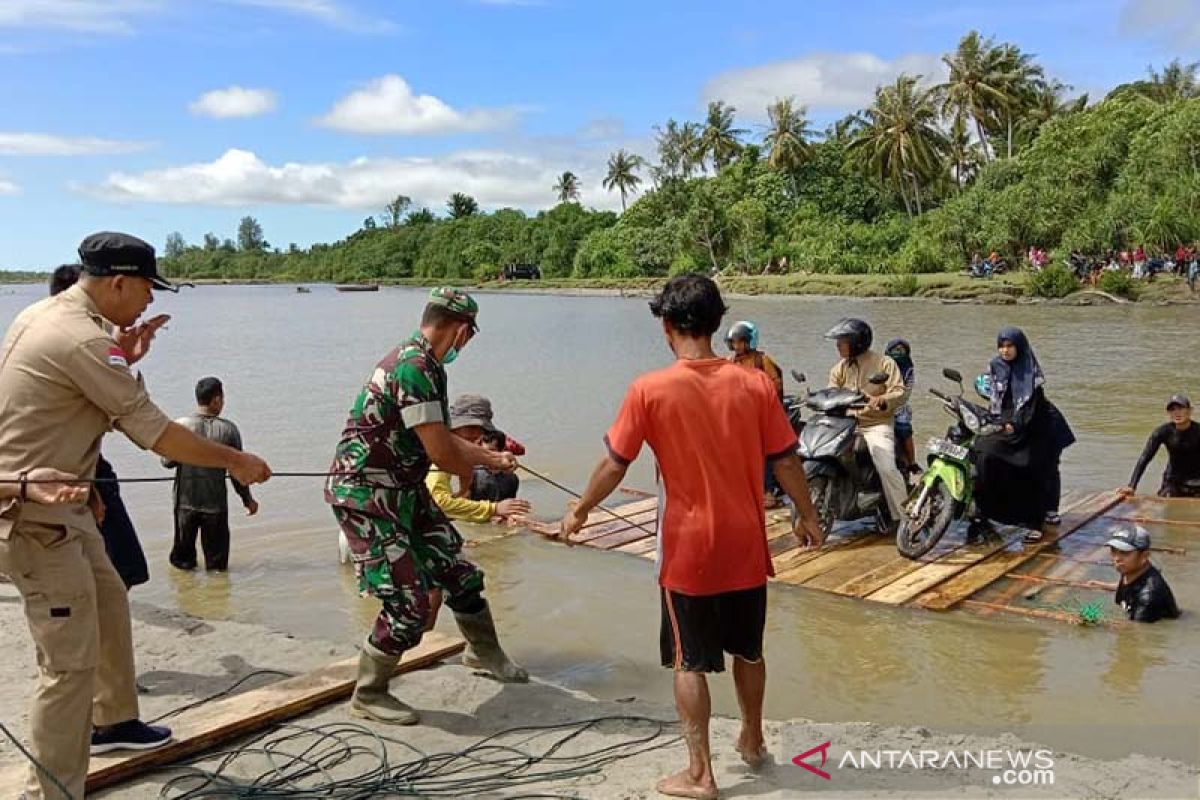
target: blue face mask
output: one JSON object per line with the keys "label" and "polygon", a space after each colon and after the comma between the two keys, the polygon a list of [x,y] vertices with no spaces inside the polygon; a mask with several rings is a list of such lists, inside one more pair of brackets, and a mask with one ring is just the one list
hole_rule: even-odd
{"label": "blue face mask", "polygon": [[459,352],[457,347],[451,347],[444,356],[441,361],[443,366],[447,366],[455,361]]}

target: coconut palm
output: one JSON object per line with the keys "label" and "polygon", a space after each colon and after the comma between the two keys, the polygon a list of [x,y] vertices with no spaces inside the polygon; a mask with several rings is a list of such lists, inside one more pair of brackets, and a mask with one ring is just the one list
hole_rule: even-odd
{"label": "coconut palm", "polygon": [[793,97],[777,100],[767,108],[769,121],[764,138],[764,143],[769,151],[767,161],[770,167],[791,176],[794,190],[795,172],[811,157],[812,147],[808,139],[812,132],[808,125],[807,108],[802,105],[795,105]]}
{"label": "coconut palm", "polygon": [[627,194],[635,190],[642,181],[637,172],[647,164],[641,156],[629,153],[622,148],[610,156],[608,163],[608,172],[602,183],[603,187],[609,191],[616,189],[620,192],[622,203],[622,211],[626,210],[626,200]]}
{"label": "coconut palm", "polygon": [[477,201],[472,197],[463,193],[457,192],[451,195],[447,203],[450,219],[459,219],[475,215],[479,209]]}
{"label": "coconut palm", "polygon": [[560,203],[574,202],[578,202],[580,195],[580,186],[578,177],[573,173],[569,171],[565,171],[560,176],[553,188],[558,198]]}
{"label": "coconut palm", "polygon": [[984,161],[980,145],[972,137],[965,116],[955,114],[947,135],[947,143],[946,156],[951,168],[951,175],[957,191],[974,179]]}
{"label": "coconut palm", "polygon": [[734,127],[736,109],[720,101],[713,101],[708,104],[707,115],[699,136],[699,151],[702,155],[701,162],[706,158],[710,160],[716,173],[731,162],[741,149],[740,137],[746,134],[746,130]]}
{"label": "coconut palm", "polygon": [[1200,97],[1200,62],[1185,64],[1177,57],[1165,67],[1161,73],[1152,67],[1148,68],[1150,79],[1144,83],[1144,93],[1152,99],[1163,102]]}
{"label": "coconut palm", "polygon": [[687,122],[680,128],[678,144],[680,149],[682,173],[685,178],[690,178],[693,173],[704,168],[705,153],[702,135],[702,127],[699,123]]}
{"label": "coconut palm", "polygon": [[894,83],[877,88],[874,104],[863,112],[865,127],[849,145],[849,150],[865,173],[881,183],[893,187],[900,195],[910,216],[922,211],[921,187],[943,175],[949,142],[939,126],[939,116],[934,90],[920,87],[920,76],[901,74]]}
{"label": "coconut palm", "polygon": [[1006,142],[1006,157],[1013,157],[1014,137],[1018,123],[1035,101],[1038,95],[1047,85],[1043,69],[1036,62],[1032,54],[1024,53],[1017,45],[1005,44],[997,49],[996,57],[1001,75],[1001,86],[1008,99],[1000,104],[997,109],[998,133],[1002,133]]}
{"label": "coconut palm", "polygon": [[948,118],[955,114],[970,117],[973,121],[986,158],[991,156],[986,127],[995,123],[1002,109],[1013,100],[1007,92],[1008,80],[1004,62],[1005,54],[1001,48],[997,48],[992,38],[984,38],[976,31],[971,31],[960,41],[954,54],[943,56],[942,60],[949,70],[948,80],[936,88],[942,100],[942,114]]}

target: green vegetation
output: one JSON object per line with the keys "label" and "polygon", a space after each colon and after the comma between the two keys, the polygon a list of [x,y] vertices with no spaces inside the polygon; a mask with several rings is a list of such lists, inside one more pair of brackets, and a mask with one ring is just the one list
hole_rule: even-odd
{"label": "green vegetation", "polygon": [[[770,104],[761,142],[752,142],[731,105],[712,101],[702,122],[670,120],[656,128],[655,160],[621,150],[611,156],[602,187],[621,196],[622,214],[584,209],[579,203],[581,184],[578,174],[565,170],[546,191],[559,205],[533,215],[507,208],[484,214],[475,198],[455,192],[441,217],[400,195],[352,235],[334,244],[270,249],[256,220],[243,218],[234,241],[207,234],[201,246],[189,246],[173,233],[164,250],[164,268],[176,278],[229,280],[487,282],[509,264],[538,264],[546,280],[655,280],[688,271],[719,273],[730,287],[747,276],[767,276],[746,285],[755,291],[779,278],[786,287],[822,293],[827,285],[869,295],[927,296],[932,286],[919,275],[959,272],[975,253],[999,252],[1010,265],[1020,265],[1029,246],[1044,248],[1059,266],[1073,249],[1091,254],[1139,245],[1154,253],[1200,238],[1200,65],[1175,62],[1142,80],[1122,85],[1094,106],[1051,77],[1021,48],[970,32],[944,60],[949,76],[941,86],[909,74],[877,89],[873,104],[814,135],[804,106],[787,97]],[[953,284],[954,294],[1003,300],[1024,291],[1035,297],[1062,297],[1081,287],[1061,266],[1023,280]],[[1106,278],[1125,297],[1133,288]]]}

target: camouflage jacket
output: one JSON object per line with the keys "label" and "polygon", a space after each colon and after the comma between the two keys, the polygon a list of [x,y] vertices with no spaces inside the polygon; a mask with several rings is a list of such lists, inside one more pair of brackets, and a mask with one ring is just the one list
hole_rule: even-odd
{"label": "camouflage jacket", "polygon": [[413,501],[430,502],[424,481],[432,463],[413,427],[437,421],[447,423],[449,418],[446,371],[434,356],[427,340],[418,332],[381,359],[355,401],[336,449],[325,491],[325,500],[330,504],[390,518],[402,517]]}

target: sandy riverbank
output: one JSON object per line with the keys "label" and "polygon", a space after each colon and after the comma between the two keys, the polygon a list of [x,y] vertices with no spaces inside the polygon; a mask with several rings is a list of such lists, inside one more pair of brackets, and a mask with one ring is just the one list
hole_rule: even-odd
{"label": "sandy riverbank", "polygon": [[[1035,750],[1011,737],[940,734],[920,728],[885,728],[866,723],[821,724],[804,720],[772,721],[767,726],[767,741],[774,763],[756,775],[743,766],[730,747],[737,733],[737,721],[723,718],[713,721],[715,769],[725,797],[791,798],[809,790],[836,797],[1198,797],[1198,769],[1181,764],[1132,754],[1118,761],[1104,762],[1052,751],[1054,786],[1038,790],[995,785],[996,771],[944,769],[877,771],[836,769],[845,751],[875,750],[970,752]],[[222,690],[256,668],[303,672],[353,654],[356,632],[347,631],[346,643],[307,641],[242,623],[203,620],[135,603],[135,625],[140,683],[150,691],[143,698],[143,716],[148,718]],[[629,698],[627,702],[603,702],[538,680],[528,686],[502,686],[450,663],[397,679],[393,688],[424,712],[424,724],[414,728],[378,729],[427,754],[460,750],[484,737],[515,726],[555,724],[604,716],[634,716],[673,721],[674,710]],[[607,766],[598,774],[574,780],[529,785],[489,796],[533,792],[592,798],[650,798],[656,778],[681,764],[684,752],[671,727],[660,741],[669,746]],[[0,699],[0,716],[22,738],[27,732],[29,694],[36,678],[33,654],[14,587],[0,583],[0,639],[8,645],[0,653],[0,680],[9,688]],[[647,728],[612,724],[586,734],[568,745],[564,754],[610,746],[647,732]],[[833,774],[829,782],[790,763],[793,755],[831,741],[827,771]],[[170,773],[161,773],[98,796],[126,798],[156,798]],[[302,726],[352,722],[341,703],[299,720]],[[0,746],[0,768],[7,768],[22,758],[10,745]],[[387,755],[394,762],[414,759],[413,751],[393,744]],[[262,677],[247,682],[244,689],[262,685],[274,678]],[[714,691],[728,691],[728,677],[714,682]],[[819,767],[819,755],[807,760]]]}

